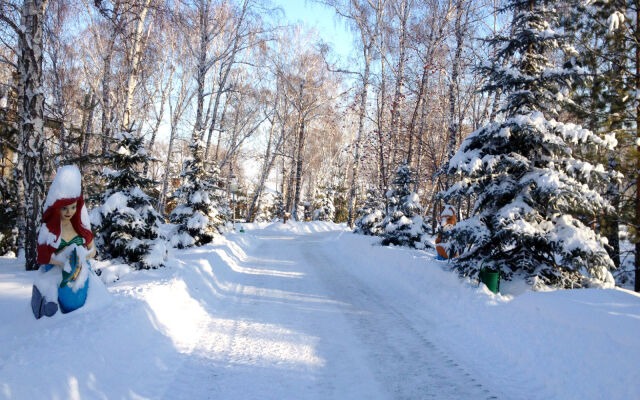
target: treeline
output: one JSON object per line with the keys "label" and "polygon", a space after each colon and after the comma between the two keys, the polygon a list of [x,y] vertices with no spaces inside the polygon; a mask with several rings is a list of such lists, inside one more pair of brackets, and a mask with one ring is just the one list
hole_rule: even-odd
{"label": "treeline", "polygon": [[[147,190],[159,212],[167,218],[179,201],[172,195],[184,182],[185,162],[195,157],[194,148],[198,147],[206,170],[215,171],[214,188],[227,204],[232,197],[231,182],[238,182],[241,204],[233,217],[251,221],[290,212],[295,219],[314,218],[353,224],[368,192],[384,202],[401,165],[410,168],[402,188],[419,194],[421,217],[434,233],[443,200],[438,195],[462,178],[440,173],[468,134],[503,117],[501,110],[508,100],[499,84],[486,91],[487,78],[480,67],[497,52],[486,39],[512,33],[513,10],[501,10],[507,3],[479,0],[323,0],[315,2],[335,11],[336,23],[345,24],[353,35],[354,52],[350,60],[339,59],[314,31],[282,24],[282,12],[265,0],[229,0],[0,0],[0,100],[2,163],[2,208],[3,232],[1,252],[24,247],[29,268],[34,266],[35,239],[47,182],[57,166],[74,162],[83,170],[86,194],[100,207],[105,184],[102,172],[123,131],[141,137],[148,157],[137,169],[154,182]],[[583,74],[556,97],[566,105],[556,118],[562,122],[578,122],[601,136],[615,131],[619,144],[615,151],[600,150],[583,156],[623,174],[601,191],[615,208],[594,213],[595,227],[609,238],[609,254],[621,272],[629,255],[619,248],[622,238],[635,243],[640,208],[635,141],[639,131],[636,88],[640,82],[640,67],[637,62],[636,19],[630,17],[635,6],[629,2],[560,2],[559,26]],[[474,216],[476,197],[470,193],[454,199],[461,219]],[[563,47],[549,56],[564,59],[568,53]]]}

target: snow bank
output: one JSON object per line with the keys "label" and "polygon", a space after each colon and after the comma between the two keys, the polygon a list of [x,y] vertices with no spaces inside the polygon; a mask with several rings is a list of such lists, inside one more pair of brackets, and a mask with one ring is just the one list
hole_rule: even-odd
{"label": "snow bank", "polygon": [[[461,361],[477,376],[491,386],[504,388],[507,398],[520,399],[522,391],[531,393],[526,399],[627,399],[640,397],[640,375],[637,366],[640,361],[640,342],[637,338],[640,327],[640,295],[623,289],[591,289],[544,292],[526,292],[518,296],[490,293],[484,285],[477,287],[477,283],[460,279],[447,269],[447,263],[434,260],[434,254],[400,248],[388,248],[376,245],[377,239],[354,235],[342,235],[339,240],[327,242],[327,253],[347,260],[351,273],[380,293],[395,307],[415,314],[416,321],[424,320],[424,331],[444,345],[453,358]],[[503,286],[508,290],[522,291],[522,286],[515,282]]]}
{"label": "snow bank", "polygon": [[[527,292],[517,282],[502,286],[506,294],[495,295],[473,282],[462,280],[447,270],[447,263],[435,261],[429,252],[377,245],[379,238],[349,234],[346,226],[321,222],[301,223],[278,223],[236,224],[246,231],[216,237],[211,244],[187,250],[171,250],[167,268],[137,272],[109,262],[96,262],[94,266],[102,270],[101,278],[110,283],[108,292],[93,274],[87,304],[77,311],[35,321],[28,306],[35,272],[25,272],[17,258],[0,258],[0,399],[99,398],[173,398],[210,396],[221,382],[237,384],[237,396],[224,398],[264,398],[264,389],[287,394],[284,398],[312,398],[304,386],[325,378],[340,389],[344,383],[342,365],[324,364],[338,352],[350,357],[363,343],[351,342],[343,349],[339,338],[323,338],[322,315],[344,325],[338,306],[356,312],[349,304],[336,304],[312,274],[298,267],[309,262],[303,250],[280,260],[282,239],[290,244],[306,240],[306,248],[316,251],[336,270],[344,271],[356,288],[367,288],[370,297],[389,307],[388,312],[410,319],[410,326],[501,399],[640,399],[640,339],[640,295],[621,289]],[[294,290],[282,290],[281,281],[292,282]],[[298,315],[282,315],[282,309],[297,309]],[[373,382],[353,380],[351,388]],[[217,388],[232,393],[233,385]],[[190,384],[201,379],[202,388]],[[206,373],[194,376],[200,366]]]}
{"label": "snow bank", "polygon": [[240,224],[246,230],[262,230],[265,232],[284,232],[298,235],[302,234],[338,231],[343,231],[348,230],[346,223],[336,224],[330,222],[318,221],[303,222],[289,221],[285,224],[281,222],[255,223],[246,223],[236,224],[238,231],[240,228]]}

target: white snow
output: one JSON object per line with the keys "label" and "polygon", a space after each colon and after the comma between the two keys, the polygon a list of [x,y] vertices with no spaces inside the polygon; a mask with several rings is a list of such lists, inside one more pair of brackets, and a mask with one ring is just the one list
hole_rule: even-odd
{"label": "white snow", "polygon": [[71,198],[76,198],[81,195],[82,179],[79,169],[74,165],[68,165],[59,167],[49,189],[44,206],[44,211],[54,204],[56,200]]}
{"label": "white snow", "polygon": [[619,11],[615,11],[609,16],[608,20],[609,26],[609,32],[612,33],[619,29],[620,25],[624,23],[625,19],[625,15]]}
{"label": "white snow", "polygon": [[46,224],[42,224],[39,230],[38,239],[38,244],[46,244],[56,248],[60,245],[60,237],[56,237],[56,235],[50,232]]}
{"label": "white snow", "polygon": [[[350,233],[343,224],[293,222],[242,224],[246,232],[217,237],[211,245],[185,250],[172,250],[165,269],[126,272],[105,291],[93,273],[87,305],[77,311],[35,321],[28,306],[35,272],[25,272],[16,258],[0,258],[0,399],[287,399],[487,399],[631,399],[640,397],[640,381],[637,367],[640,360],[640,295],[622,289],[528,292],[517,282],[501,284],[504,294],[495,295],[473,282],[462,280],[447,269],[447,263],[435,261],[431,252],[375,245],[380,239]],[[118,265],[99,262],[103,277]]]}
{"label": "white snow", "polygon": [[187,227],[190,229],[199,230],[204,229],[210,225],[210,221],[209,218],[199,211],[196,211],[187,221]]}
{"label": "white snow", "polygon": [[115,192],[107,198],[100,210],[103,216],[107,216],[108,214],[117,210],[122,211],[129,209],[133,214],[136,211],[128,207],[127,208],[128,201],[128,197],[122,192]]}
{"label": "white snow", "polygon": [[80,212],[81,212],[81,224],[86,228],[91,231],[91,223],[89,214],[85,203],[83,206]]}

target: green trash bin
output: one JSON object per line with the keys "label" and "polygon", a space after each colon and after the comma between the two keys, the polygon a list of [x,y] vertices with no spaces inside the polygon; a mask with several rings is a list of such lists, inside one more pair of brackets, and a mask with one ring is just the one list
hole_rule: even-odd
{"label": "green trash bin", "polygon": [[480,281],[486,285],[491,292],[495,293],[499,292],[500,285],[500,272],[493,272],[489,271],[486,267],[482,267],[480,271],[479,276]]}

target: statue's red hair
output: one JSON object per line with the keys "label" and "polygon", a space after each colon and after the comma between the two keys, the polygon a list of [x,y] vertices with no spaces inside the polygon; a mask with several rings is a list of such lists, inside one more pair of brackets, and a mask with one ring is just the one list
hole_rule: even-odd
{"label": "statue's red hair", "polygon": [[[76,212],[73,216],[70,221],[74,229],[84,240],[86,245],[90,244],[94,238],[92,232],[83,225],[81,216],[84,205],[82,193],[78,198],[72,198],[58,199],[49,207],[45,211],[42,218],[42,222],[51,234],[55,235],[56,241],[60,238],[61,230],[61,208],[77,202],[76,208]],[[46,264],[50,263],[51,256],[58,250],[47,243],[39,243],[37,248],[38,252],[37,261],[40,264]]]}

